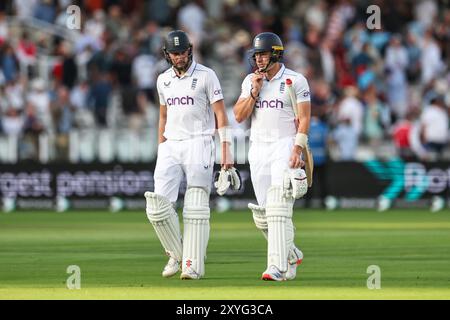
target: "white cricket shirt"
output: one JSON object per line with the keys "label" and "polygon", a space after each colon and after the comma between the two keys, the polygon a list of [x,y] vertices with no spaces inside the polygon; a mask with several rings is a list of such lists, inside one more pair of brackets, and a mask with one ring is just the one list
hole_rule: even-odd
{"label": "white cricket shirt", "polygon": [[420,122],[424,127],[424,137],[426,142],[430,143],[447,143],[449,139],[448,131],[449,125],[449,118],[446,110],[435,105],[429,105],[424,109],[420,118]]}
{"label": "white cricket shirt", "polygon": [[[251,131],[250,140],[260,142],[273,142],[288,136],[295,136],[296,130],[294,121],[295,117],[290,97],[287,89],[286,80],[291,79],[296,97],[297,104],[306,101],[310,101],[310,94],[308,82],[302,74],[292,71],[282,64],[279,71],[269,82],[264,78],[260,94],[252,114],[251,123]],[[240,98],[246,98],[250,96],[252,72],[245,78],[242,84],[242,89]]]}
{"label": "white cricket shirt", "polygon": [[157,88],[161,105],[167,106],[167,121],[163,135],[166,139],[173,140],[182,140],[189,139],[200,136],[213,136],[215,132],[215,119],[211,104],[224,99],[219,81],[214,71],[211,69],[192,61],[191,65],[185,74],[180,79],[172,68],[159,75],[157,81]]}

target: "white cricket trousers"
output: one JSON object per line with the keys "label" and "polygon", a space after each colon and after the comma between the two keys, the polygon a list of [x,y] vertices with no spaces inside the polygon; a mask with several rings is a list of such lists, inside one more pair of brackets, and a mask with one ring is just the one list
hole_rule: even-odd
{"label": "white cricket trousers", "polygon": [[289,160],[294,144],[295,137],[284,137],[277,141],[273,142],[251,142],[248,158],[250,166],[252,184],[254,189],[258,205],[265,207],[267,194],[268,189],[272,186],[282,186],[285,171],[289,168]]}
{"label": "white cricket trousers", "polygon": [[210,193],[212,181],[213,170],[215,159],[215,146],[211,136],[203,136],[185,140],[167,140],[159,145],[157,159],[154,176],[155,193],[168,198],[171,202],[175,202],[178,198],[179,188],[184,176],[186,177],[188,187],[203,187]]}

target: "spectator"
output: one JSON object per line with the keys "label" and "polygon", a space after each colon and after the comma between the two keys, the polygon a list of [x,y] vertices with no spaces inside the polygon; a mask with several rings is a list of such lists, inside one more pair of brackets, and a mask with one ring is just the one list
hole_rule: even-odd
{"label": "spectator", "polygon": [[78,77],[78,68],[75,59],[74,55],[72,53],[70,46],[67,42],[62,42],[60,46],[61,54],[63,58],[62,65],[62,85],[68,88],[68,89],[72,89],[76,82]]}
{"label": "spectator", "polygon": [[114,82],[117,85],[121,87],[129,87],[132,83],[131,79],[132,75],[132,65],[130,60],[124,49],[121,48],[116,51],[114,59],[111,66],[111,72],[113,76]]}
{"label": "spectator", "polygon": [[144,96],[146,100],[154,104],[156,103],[155,95],[156,69],[156,59],[150,54],[148,49],[144,47],[141,47],[140,54],[136,57],[134,59],[132,63],[132,72],[138,88],[139,90]]}
{"label": "spectator", "polygon": [[390,43],[386,51],[386,56],[385,61],[387,76],[387,92],[388,102],[397,119],[404,118],[407,111],[408,102],[407,99],[408,90],[407,83],[406,70],[408,66],[408,53],[401,43],[401,39],[399,35],[394,35],[391,39]]}
{"label": "spectator", "polygon": [[38,0],[38,2],[35,8],[34,15],[36,19],[42,20],[48,23],[52,23],[55,21],[56,15],[56,9],[58,5],[57,0]]}
{"label": "spectator", "polygon": [[363,130],[363,117],[364,109],[362,104],[357,97],[358,93],[358,89],[353,86],[347,86],[344,91],[344,98],[338,106],[338,111],[337,118],[342,124],[345,129],[348,121],[350,121],[350,125],[353,127],[358,139]]}
{"label": "spectator", "polygon": [[412,31],[408,31],[406,39],[406,48],[408,55],[407,77],[409,82],[413,84],[417,83],[420,79],[421,69],[421,60],[420,62],[421,55],[421,50],[417,42],[417,37]]}
{"label": "spectator", "polygon": [[391,131],[393,141],[396,149],[397,155],[401,157],[404,161],[412,161],[424,158],[426,151],[422,146],[419,139],[421,138],[413,136],[420,131],[415,129],[418,117],[420,113],[417,109],[410,109],[406,115],[405,119],[402,119],[395,123]]}
{"label": "spectator", "polygon": [[31,90],[27,97],[27,102],[33,104],[36,110],[36,113],[39,119],[47,130],[52,131],[53,129],[53,124],[51,116],[50,107],[50,95],[46,87],[46,82],[42,79],[34,79],[31,85]]}
{"label": "spectator", "polygon": [[365,107],[364,118],[364,131],[363,129],[364,136],[373,148],[379,147],[381,143],[386,131],[390,124],[390,114],[389,110],[385,104],[378,99],[376,89],[372,83],[364,93],[363,98],[364,103]]}
{"label": "spectator", "polygon": [[72,90],[70,94],[70,103],[74,108],[74,126],[78,128],[91,128],[95,127],[95,120],[94,115],[92,111],[88,105],[88,98],[90,89],[87,81],[83,81],[75,86]]}
{"label": "spectator", "polygon": [[28,103],[25,108],[25,113],[23,127],[23,132],[24,134],[23,139],[21,142],[21,153],[20,157],[23,159],[27,159],[38,160],[39,150],[39,135],[45,131],[45,127],[37,115],[36,110],[33,104]]}
{"label": "spectator", "polygon": [[327,195],[327,186],[326,177],[327,175],[326,168],[328,156],[328,144],[329,126],[324,119],[318,116],[318,112],[313,112],[311,119],[309,135],[309,143],[313,156],[314,164],[313,187],[306,195],[306,206],[309,207],[311,199],[319,199],[322,206],[324,200]]}
{"label": "spectator", "polygon": [[22,70],[26,70],[27,74],[34,74],[34,68],[36,64],[37,60],[37,49],[35,44],[30,38],[28,33],[24,32],[20,41],[19,42],[18,47],[16,51],[17,53],[17,57],[20,63]]}
{"label": "spectator", "polygon": [[12,46],[6,41],[1,48],[0,58],[2,71],[6,82],[14,81],[18,78],[19,74],[19,62]]}
{"label": "spectator", "polygon": [[356,153],[358,144],[358,133],[356,128],[352,124],[352,120],[349,118],[341,118],[337,126],[332,133],[332,137],[331,138],[337,146],[339,153],[338,161],[351,161],[355,160]]}
{"label": "spectator", "polygon": [[420,118],[422,140],[423,140],[426,150],[440,157],[444,148],[448,144],[449,136],[449,117],[447,108],[445,104],[444,96],[440,95],[436,95],[430,102],[431,104],[425,108]]}
{"label": "spectator", "polygon": [[24,100],[25,92],[25,88],[21,80],[13,80],[13,81],[7,82],[5,88],[5,95],[7,103],[9,106],[21,111],[23,110],[25,102]]}
{"label": "spectator", "polygon": [[96,124],[102,127],[107,126],[106,112],[110,101],[111,91],[112,93],[112,87],[107,74],[98,74],[91,87],[90,92],[88,96],[88,104],[92,109],[94,113]]}
{"label": "spectator", "polygon": [[68,160],[69,136],[70,131],[72,128],[74,120],[74,107],[70,103],[70,99],[69,92],[67,88],[62,86],[57,89],[57,95],[56,99],[53,103],[52,109],[53,119],[55,124],[56,132],[56,142],[57,158],[61,160]]}
{"label": "spectator", "polygon": [[13,6],[15,10],[16,15],[21,19],[25,20],[34,15],[35,10],[36,6],[39,1],[40,0],[14,0],[13,2]]}
{"label": "spectator", "polygon": [[421,84],[426,85],[430,82],[442,71],[441,50],[433,37],[432,30],[428,29],[422,42],[421,49],[422,54],[421,59],[421,68],[422,72],[421,79]]}
{"label": "spectator", "polygon": [[23,118],[18,110],[12,107],[9,107],[5,113],[2,118],[2,124],[3,132],[7,135],[19,136],[22,132],[23,125],[24,121]]}
{"label": "spectator", "polygon": [[7,22],[6,17],[4,12],[0,11],[0,47],[9,37],[9,27]]}

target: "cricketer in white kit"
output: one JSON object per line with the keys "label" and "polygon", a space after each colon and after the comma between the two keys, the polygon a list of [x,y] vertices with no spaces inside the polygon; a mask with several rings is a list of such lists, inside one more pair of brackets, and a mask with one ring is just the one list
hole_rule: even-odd
{"label": "cricketer in white kit", "polygon": [[[278,281],[295,279],[296,269],[303,259],[303,254],[294,244],[295,230],[292,219],[294,201],[306,194],[308,186],[305,171],[301,168],[305,164],[302,158],[302,151],[306,147],[310,121],[310,95],[308,83],[304,76],[287,68],[280,62],[283,52],[283,45],[280,38],[274,33],[267,32],[256,35],[251,52],[252,62],[257,69],[254,73],[247,75],[242,84],[241,94],[234,108],[236,120],[241,122],[251,117],[251,144],[248,157],[253,185],[258,205],[249,204],[256,225],[268,240],[267,268],[262,275],[262,279]],[[287,82],[291,82],[295,93],[296,105],[293,104],[288,92]],[[298,110],[297,120],[294,111],[295,106]]]}
{"label": "cricketer in white kit", "polygon": [[[175,275],[181,267],[181,279],[199,279],[205,275],[205,261],[210,229],[209,223],[210,215],[209,201],[215,158],[215,146],[213,140],[216,116],[222,151],[221,168],[231,168],[233,162],[229,148],[230,138],[226,131],[228,123],[220,83],[214,71],[196,62],[192,57],[192,46],[185,32],[179,30],[170,32],[165,40],[163,51],[171,67],[157,78],[157,88],[160,102],[159,139],[158,153],[154,176],[154,192],[146,191],[146,214],[169,258],[169,260],[162,273],[165,278]],[[182,237],[178,215],[173,206],[178,197],[179,187],[185,174],[187,182],[187,188],[184,199],[183,216],[184,230]]]}

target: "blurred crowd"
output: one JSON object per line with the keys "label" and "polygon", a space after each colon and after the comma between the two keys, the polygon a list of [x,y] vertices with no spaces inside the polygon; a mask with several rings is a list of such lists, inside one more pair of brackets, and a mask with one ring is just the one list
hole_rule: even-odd
{"label": "blurred crowd", "polygon": [[[126,128],[137,130],[155,125],[158,121],[156,77],[168,67],[161,52],[162,40],[167,32],[176,28],[187,31],[194,45],[194,58],[215,70],[222,82],[226,105],[230,110],[240,93],[240,81],[251,70],[247,54],[254,36],[262,31],[271,31],[281,35],[285,46],[284,61],[288,67],[305,75],[310,84],[312,96],[312,118],[310,140],[319,167],[330,157],[329,150],[336,150],[332,157],[337,160],[355,160],[360,146],[367,146],[377,155],[382,154],[386,144],[392,145],[398,155],[410,159],[429,160],[445,158],[449,143],[450,71],[450,8],[446,0],[410,0],[400,1],[374,0],[306,1],[242,0],[194,1],[172,0],[3,0],[0,4],[0,135],[19,135],[24,143],[21,158],[36,157],[37,139],[42,132],[56,135],[57,150],[63,155],[67,153],[69,134],[74,128]],[[68,37],[64,34],[37,32],[26,24],[19,28],[13,26],[12,21],[39,21],[58,30],[66,28],[71,13],[66,10],[71,4],[81,7],[81,29],[72,31],[75,37]],[[373,13],[366,13],[370,5],[378,6],[380,16],[369,19]],[[42,67],[43,60],[52,62]]]}

